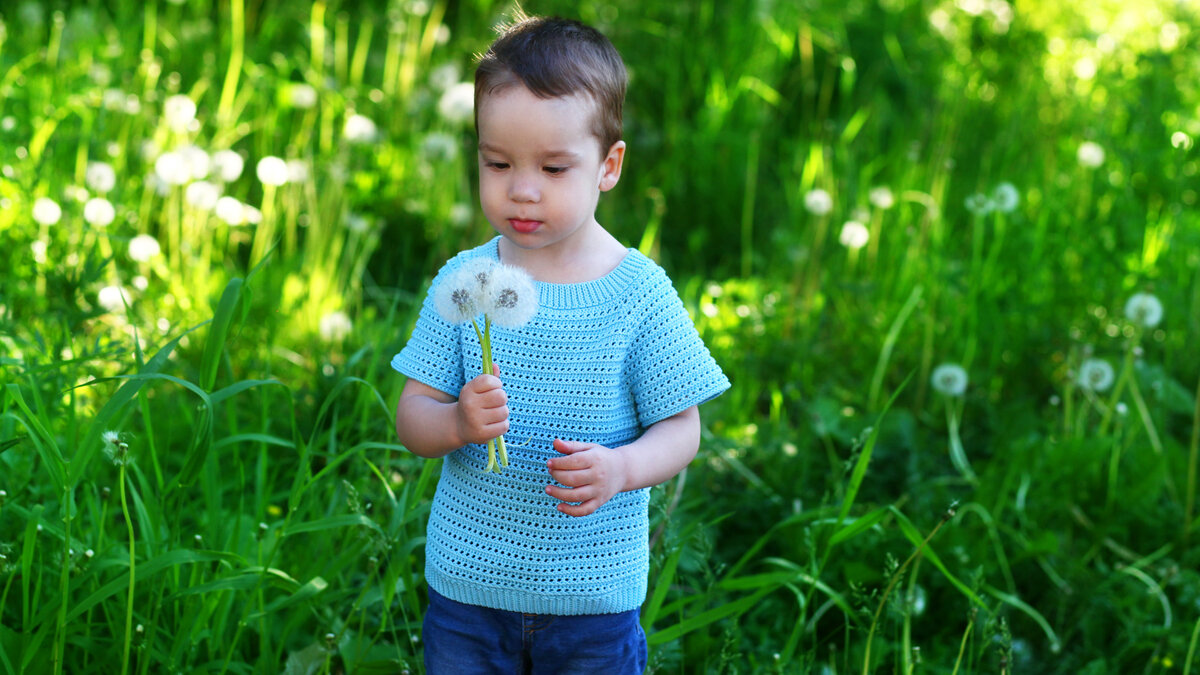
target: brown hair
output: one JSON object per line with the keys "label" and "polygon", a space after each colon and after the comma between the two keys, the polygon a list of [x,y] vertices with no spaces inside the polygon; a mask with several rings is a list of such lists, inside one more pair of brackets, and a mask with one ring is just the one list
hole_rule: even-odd
{"label": "brown hair", "polygon": [[591,131],[600,141],[602,155],[622,137],[622,121],[627,75],[622,59],[610,41],[597,30],[577,21],[555,17],[528,17],[518,12],[513,24],[502,27],[500,35],[484,54],[479,57],[475,77],[475,124],[478,131],[478,109],[483,97],[518,82],[539,98],[553,98],[585,93],[595,102],[596,110],[591,123]]}

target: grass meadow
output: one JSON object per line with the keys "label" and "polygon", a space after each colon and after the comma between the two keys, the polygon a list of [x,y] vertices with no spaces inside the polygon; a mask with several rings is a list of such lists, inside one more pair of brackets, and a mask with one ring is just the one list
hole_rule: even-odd
{"label": "grass meadow", "polygon": [[[999,0],[783,0],[666,2],[527,0],[529,13],[572,15],[601,27],[623,53],[631,74],[623,181],[600,201],[599,221],[665,266],[734,389],[705,407],[701,454],[684,474],[653,491],[650,593],[643,610],[654,673],[1200,674],[1200,535],[1197,512],[1200,345],[1200,6],[1164,0],[1016,3]],[[489,0],[11,1],[0,15],[0,673],[420,673],[424,524],[440,464],[411,456],[396,440],[391,415],[403,381],[387,364],[404,343],[432,274],[448,256],[491,235],[476,205],[470,86],[473,60],[509,7]]]}

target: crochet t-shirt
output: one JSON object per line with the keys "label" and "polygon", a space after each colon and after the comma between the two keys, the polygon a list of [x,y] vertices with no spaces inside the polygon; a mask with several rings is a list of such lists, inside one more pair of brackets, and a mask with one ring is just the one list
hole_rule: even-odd
{"label": "crochet t-shirt", "polygon": [[[492,325],[492,350],[508,400],[511,428],[505,436],[510,465],[497,474],[486,471],[487,445],[469,444],[446,455],[427,526],[425,579],[440,594],[463,603],[510,611],[559,615],[604,614],[635,610],[645,599],[648,571],[648,488],[619,493],[589,516],[573,517],[556,510],[558,501],[543,491],[551,481],[546,459],[561,455],[551,447],[554,438],[619,447],[634,441],[651,425],[722,394],[731,385],[706,348],[664,270],[632,248],[619,265],[601,279],[574,284],[535,283],[539,293],[538,312],[524,328],[509,330]],[[408,343],[392,361],[393,369],[456,398],[466,382],[481,374],[481,347],[470,321],[456,326],[443,320],[435,309],[429,292]],[[467,261],[480,256],[498,261],[498,238],[449,260],[434,279],[434,286]]]}

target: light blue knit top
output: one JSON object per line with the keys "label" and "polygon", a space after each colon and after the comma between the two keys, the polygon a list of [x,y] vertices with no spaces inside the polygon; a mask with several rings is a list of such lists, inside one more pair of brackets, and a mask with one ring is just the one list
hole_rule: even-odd
{"label": "light blue knit top", "polygon": [[[557,615],[604,614],[636,609],[645,599],[648,571],[648,489],[619,493],[590,516],[572,517],[555,510],[558,502],[543,491],[551,479],[545,461],[559,454],[551,446],[555,438],[619,447],[636,439],[651,425],[719,395],[731,385],[706,348],[664,270],[632,248],[619,266],[601,279],[575,284],[537,283],[540,307],[531,322],[517,331],[492,327],[493,354],[508,398],[510,429],[506,436],[510,465],[499,474],[485,472],[487,446],[471,444],[446,455],[427,528],[425,576],[432,589],[458,602],[504,610]],[[391,363],[400,373],[456,397],[465,383],[481,373],[481,349],[472,324],[450,325],[440,317],[427,296],[409,342]],[[481,255],[498,261],[498,238],[449,260],[434,280],[435,285],[466,261]]]}

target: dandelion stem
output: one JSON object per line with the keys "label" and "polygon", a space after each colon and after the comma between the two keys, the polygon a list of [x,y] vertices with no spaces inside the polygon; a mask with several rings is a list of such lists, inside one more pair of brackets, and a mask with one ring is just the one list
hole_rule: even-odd
{"label": "dandelion stem", "polygon": [[129,582],[125,622],[125,633],[121,674],[125,675],[128,671],[132,632],[133,604],[136,577],[135,534],[127,505],[126,490],[125,486],[126,470],[125,464],[121,464],[119,472],[119,491],[123,515],[127,527],[129,542]]}
{"label": "dandelion stem", "polygon": [[1190,443],[1185,504],[1185,516],[1182,523],[1184,544],[1188,542],[1194,515],[1198,462],[1200,458],[1200,383],[1197,387],[1196,404],[1193,421],[1193,426]]}

